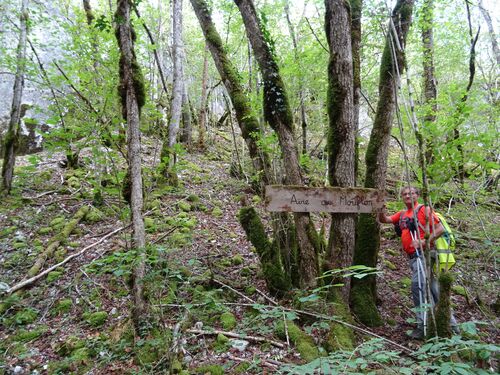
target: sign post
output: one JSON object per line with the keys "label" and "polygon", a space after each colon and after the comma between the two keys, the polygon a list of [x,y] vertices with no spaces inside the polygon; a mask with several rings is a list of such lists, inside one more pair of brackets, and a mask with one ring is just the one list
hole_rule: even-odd
{"label": "sign post", "polygon": [[384,206],[384,193],[376,189],[360,188],[323,187],[317,188],[294,186],[270,185],[265,187],[266,205],[267,211],[278,212],[327,212],[350,213],[369,213],[378,211]]}

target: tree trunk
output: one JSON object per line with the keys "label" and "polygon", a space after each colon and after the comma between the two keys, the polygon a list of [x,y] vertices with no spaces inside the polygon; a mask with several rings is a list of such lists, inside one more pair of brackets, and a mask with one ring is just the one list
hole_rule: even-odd
{"label": "tree trunk", "polygon": [[28,26],[28,12],[29,0],[23,0],[22,2],[20,15],[19,38],[17,50],[17,67],[14,81],[12,102],[9,123],[7,132],[5,136],[3,161],[2,170],[2,181],[1,192],[7,194],[11,192],[15,162],[19,128],[21,119],[21,104],[24,86],[24,78],[26,63],[26,53]]}
{"label": "tree trunk", "polygon": [[204,54],[202,80],[202,81],[199,116],[198,124],[199,128],[199,133],[198,146],[201,150],[205,149],[205,133],[207,113],[206,114],[207,102],[207,96],[208,74],[208,44],[205,45]]}
{"label": "tree trunk", "polygon": [[[355,129],[353,125],[354,113],[353,90],[353,66],[352,57],[350,9],[348,4],[342,0],[325,0],[325,29],[330,51],[330,59],[328,69],[328,112],[330,122],[328,136],[328,161],[329,181],[331,186],[346,187],[353,187],[355,180],[354,175],[355,151]],[[355,242],[355,214],[333,213],[327,252],[327,259],[330,269],[339,269],[351,266]],[[346,282],[342,292],[347,299],[350,284]]]}
{"label": "tree trunk", "polygon": [[289,12],[289,1],[287,0],[284,8],[286,16],[288,26],[292,41],[294,52],[294,56],[295,62],[300,69],[299,78],[299,87],[300,117],[302,133],[302,154],[307,154],[307,124],[304,94],[304,85],[302,72],[303,70],[300,59],[298,54],[298,50],[297,39],[290,17]]}
{"label": "tree trunk", "polygon": [[172,43],[173,75],[173,89],[170,110],[170,121],[168,129],[168,137],[165,148],[165,141],[162,152],[162,159],[168,157],[168,164],[167,169],[168,173],[173,173],[171,168],[175,163],[175,155],[173,149],[177,141],[177,136],[180,126],[182,103],[182,88],[183,84],[182,79],[182,32],[182,0],[173,0],[173,39]]}
{"label": "tree trunk", "polygon": [[132,315],[137,334],[140,335],[145,322],[146,305],[144,300],[143,281],[145,274],[145,230],[142,216],[143,200],[140,145],[140,112],[145,100],[144,86],[142,73],[136,59],[133,42],[135,38],[135,33],[131,25],[130,16],[130,0],[117,0],[116,19],[123,20],[116,25],[116,35],[120,49],[120,82],[119,89],[121,98],[122,114],[127,123],[128,163],[128,173],[131,185],[130,205],[131,209],[133,234],[133,245],[137,252],[138,260],[133,272],[133,292],[134,304]]}
{"label": "tree trunk", "polygon": [[[287,185],[303,185],[303,180],[300,168],[293,130],[293,119],[288,100],[278,67],[270,47],[264,36],[270,34],[264,28],[263,24],[259,22],[253,2],[249,0],[234,0],[241,13],[247,34],[252,46],[255,57],[259,65],[264,83],[264,115],[265,119],[277,134],[283,157],[284,167],[286,172],[285,181]],[[293,213],[299,250],[301,287],[313,287],[317,285],[317,277],[319,273],[318,256],[319,247],[317,234],[310,217],[309,213]]]}
{"label": "tree trunk", "polygon": [[[192,133],[191,114],[189,104],[189,99],[186,82],[183,83],[182,106],[182,126],[183,124],[182,131],[180,141],[184,144],[189,148],[192,143]],[[183,75],[184,77],[184,72]]]}
{"label": "tree trunk", "polygon": [[500,49],[497,42],[496,35],[494,30],[493,25],[489,12],[485,9],[483,5],[482,0],[479,0],[478,4],[481,12],[486,22],[491,41],[492,46],[492,50],[495,56],[496,61],[497,65],[497,70],[500,66]]}
{"label": "tree trunk", "polygon": [[[423,64],[424,86],[424,104],[425,108],[424,123],[424,129],[434,124],[436,120],[437,104],[437,91],[435,75],[434,58],[433,25],[433,18],[434,0],[424,0],[422,8],[422,25],[421,29],[423,49]],[[426,142],[426,149],[425,153],[426,163],[428,165],[432,164],[433,146],[432,137],[427,137]]]}
{"label": "tree trunk", "polygon": [[355,147],[355,160],[354,185],[356,185],[359,167],[359,147],[357,137],[359,126],[360,99],[361,95],[361,76],[360,72],[361,70],[360,49],[362,32],[361,28],[361,24],[363,1],[361,0],[350,0],[351,8],[351,39],[352,53],[353,75],[353,103],[354,109],[353,124],[356,136]]}
{"label": "tree trunk", "polygon": [[[382,57],[379,82],[379,98],[374,122],[366,154],[366,164],[365,187],[385,190],[386,184],[387,161],[390,136],[396,105],[398,72],[402,72],[404,65],[404,49],[406,38],[411,22],[414,0],[398,0],[391,15],[396,34],[389,29]],[[374,214],[361,214],[358,222],[356,246],[353,263],[357,265],[365,265],[371,267],[376,267],[380,242],[380,226]],[[369,326],[381,325],[381,319],[376,307],[376,281],[375,276],[368,276],[362,279],[353,279],[351,287],[351,304],[354,312],[360,321]],[[399,50],[396,45],[402,46],[403,50]]]}
{"label": "tree trunk", "polygon": [[207,43],[216,67],[227,90],[233,106],[238,124],[241,130],[241,134],[247,145],[252,163],[256,173],[262,181],[262,185],[268,184],[272,182],[272,178],[269,158],[265,152],[259,149],[256,141],[260,132],[258,119],[253,114],[249,99],[245,96],[245,91],[238,75],[238,73],[226,54],[222,41],[213,23],[205,0],[190,0],[199,21]]}

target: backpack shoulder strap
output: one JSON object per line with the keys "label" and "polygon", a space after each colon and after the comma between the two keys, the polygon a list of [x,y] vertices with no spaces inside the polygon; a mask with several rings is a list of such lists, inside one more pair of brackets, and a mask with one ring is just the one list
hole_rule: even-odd
{"label": "backpack shoulder strap", "polygon": [[426,207],[425,206],[424,204],[419,204],[416,209],[415,211],[416,213],[415,215],[418,222],[419,227],[425,232],[425,228],[423,224],[422,224],[418,218],[418,216],[422,208]]}

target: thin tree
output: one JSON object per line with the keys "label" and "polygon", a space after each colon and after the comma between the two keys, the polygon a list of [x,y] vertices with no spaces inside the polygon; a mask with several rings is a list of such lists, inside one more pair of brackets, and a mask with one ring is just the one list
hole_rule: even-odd
{"label": "thin tree", "polygon": [[173,78],[173,86],[170,110],[170,119],[167,134],[167,138],[164,142],[161,154],[163,173],[169,176],[174,182],[176,178],[173,171],[176,156],[174,151],[174,147],[177,142],[177,136],[180,126],[182,107],[183,84],[182,69],[182,0],[173,0],[172,5],[173,32],[172,41]]}
{"label": "thin tree", "polygon": [[16,156],[16,152],[18,141],[20,123],[22,116],[22,108],[21,108],[24,85],[26,62],[27,34],[28,34],[28,12],[29,0],[23,0],[21,6],[20,14],[19,37],[16,60],[17,65],[13,89],[13,95],[9,123],[7,132],[5,136],[3,161],[2,170],[2,179],[1,194],[9,194],[11,190]]}
{"label": "thin tree", "polygon": [[198,142],[198,146],[202,151],[205,147],[205,133],[207,114],[207,99],[208,95],[207,91],[208,81],[208,45],[206,43],[204,50],[203,61],[202,83],[201,90],[200,107],[198,120],[199,134]]}
{"label": "thin tree", "polygon": [[[402,72],[404,67],[404,49],[408,32],[411,24],[414,0],[398,0],[392,12],[391,18],[396,32],[388,31],[381,62],[379,82],[379,97],[372,131],[366,153],[365,162],[366,162],[365,187],[385,190],[386,184],[388,149],[392,125],[396,108],[396,98],[398,83],[398,72]],[[373,214],[360,214],[357,229],[357,237],[353,263],[370,267],[376,267],[380,245],[380,225]],[[350,298],[353,311],[359,320],[370,326],[381,325],[381,319],[376,307],[376,277],[372,275],[361,279],[352,279]],[[392,50],[396,51],[393,59]]]}
{"label": "thin tree", "polygon": [[[265,39],[270,35],[258,17],[253,2],[249,0],[234,0],[239,9],[242,16],[248,38],[251,44],[262,75],[264,89],[263,93],[264,101],[264,118],[270,126],[276,132],[282,153],[284,167],[286,172],[284,179],[286,184],[302,186],[304,182],[298,158],[298,153],[294,135],[293,118],[285,89],[270,41]],[[319,247],[317,235],[309,213],[293,213],[299,253],[299,263],[300,283],[302,287],[313,287],[317,285],[317,277],[319,273],[318,255]]]}
{"label": "thin tree", "polygon": [[115,16],[117,20],[115,33],[120,50],[120,64],[119,68],[120,76],[119,90],[122,108],[122,116],[127,121],[128,169],[128,181],[130,189],[130,203],[132,219],[133,237],[133,245],[137,252],[138,260],[133,272],[133,290],[134,306],[132,312],[132,317],[138,336],[144,323],[146,307],[144,299],[143,282],[145,274],[145,235],[144,222],[142,217],[143,201],[143,194],[141,164],[140,123],[140,111],[145,102],[145,92],[142,73],[137,61],[134,50],[135,33],[131,24],[130,15],[130,0],[117,0],[117,8]]}
{"label": "thin tree", "polygon": [[[423,49],[423,70],[424,92],[424,104],[425,108],[424,121],[424,128],[427,128],[436,122],[437,102],[437,88],[435,75],[434,56],[433,18],[434,0],[424,0],[422,7],[421,24],[421,33]],[[425,151],[426,165],[432,164],[433,146],[432,137],[426,139]]]}

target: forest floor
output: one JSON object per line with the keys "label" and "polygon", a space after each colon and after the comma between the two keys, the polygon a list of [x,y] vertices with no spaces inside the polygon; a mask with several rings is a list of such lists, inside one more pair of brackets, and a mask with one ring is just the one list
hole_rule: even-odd
{"label": "forest floor", "polygon": [[[80,373],[85,374],[128,374],[187,373],[312,373],[311,368],[301,367],[308,355],[290,337],[277,334],[276,325],[286,318],[295,321],[319,347],[329,328],[329,321],[319,314],[305,315],[298,311],[306,308],[293,297],[277,300],[267,290],[259,269],[259,261],[237,219],[242,200],[252,203],[263,217],[267,217],[263,203],[244,180],[230,177],[227,151],[214,149],[202,154],[185,154],[179,164],[180,188],[160,188],[146,182],[145,195],[148,266],[146,285],[150,325],[143,340],[134,340],[129,316],[132,302],[129,291],[134,252],[130,249],[131,237],[127,224],[128,208],[119,197],[119,187],[110,179],[106,185],[103,202],[74,227],[45,262],[44,269],[89,246],[85,252],[32,284],[21,292],[2,296],[0,315],[0,374]],[[80,207],[93,204],[91,167],[70,171],[57,166],[61,156],[54,153],[33,166],[28,156],[19,158],[13,194],[1,204],[0,215],[0,288],[12,287],[24,279],[33,263],[67,226]],[[328,363],[330,370],[315,370],[319,373],[333,373],[334,363],[343,364],[338,373],[360,373],[371,369],[380,373],[397,373],[406,366],[411,368],[410,373],[424,373],[415,356],[423,343],[409,338],[406,332],[412,329],[408,263],[390,226],[383,230],[377,281],[380,312],[384,322],[383,327],[369,328],[354,320],[356,338],[359,346],[339,354]],[[496,207],[478,213],[477,218],[488,218],[481,224],[467,204],[453,208],[459,243],[457,251],[456,280],[451,299],[456,318],[473,343],[498,344],[498,273],[496,267],[498,244],[498,202],[492,201]],[[316,222],[328,224],[328,215],[318,215]],[[152,168],[145,168],[145,181],[151,181]],[[496,367],[496,362],[478,363],[478,367]],[[121,227],[126,228],[102,241],[103,237]],[[153,158],[154,150],[148,150],[146,160]],[[482,234],[484,228],[490,239]]]}

